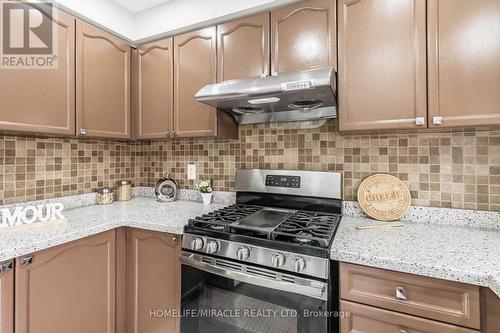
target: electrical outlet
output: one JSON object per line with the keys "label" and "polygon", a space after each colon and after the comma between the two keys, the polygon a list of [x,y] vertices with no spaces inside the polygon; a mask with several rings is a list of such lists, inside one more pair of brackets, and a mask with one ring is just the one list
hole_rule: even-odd
{"label": "electrical outlet", "polygon": [[195,180],[196,178],[196,165],[194,164],[188,164],[187,169],[187,174],[188,180]]}

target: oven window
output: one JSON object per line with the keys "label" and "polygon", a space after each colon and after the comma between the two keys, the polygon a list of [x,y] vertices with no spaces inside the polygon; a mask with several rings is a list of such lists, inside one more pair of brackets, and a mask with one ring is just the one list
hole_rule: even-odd
{"label": "oven window", "polygon": [[183,265],[182,272],[182,308],[181,333],[286,333],[327,332],[329,321],[325,318],[319,318],[310,314],[327,311],[327,302],[310,297],[240,282],[227,278],[205,272],[198,269]]}

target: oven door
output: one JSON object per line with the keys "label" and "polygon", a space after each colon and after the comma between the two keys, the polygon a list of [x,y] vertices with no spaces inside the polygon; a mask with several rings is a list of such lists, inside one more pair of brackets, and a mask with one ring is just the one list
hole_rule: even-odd
{"label": "oven door", "polygon": [[189,252],[182,252],[180,259],[182,266],[182,290],[181,333],[329,333],[328,302],[328,284],[323,281],[309,279],[237,262]]}

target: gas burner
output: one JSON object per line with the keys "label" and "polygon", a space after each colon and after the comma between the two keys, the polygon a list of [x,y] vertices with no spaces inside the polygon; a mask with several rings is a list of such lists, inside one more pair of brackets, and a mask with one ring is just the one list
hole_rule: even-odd
{"label": "gas burner", "polygon": [[297,237],[294,238],[294,239],[297,243],[304,244],[310,244],[314,242],[315,241],[310,238],[313,237],[312,234],[306,231],[302,231],[298,233]]}

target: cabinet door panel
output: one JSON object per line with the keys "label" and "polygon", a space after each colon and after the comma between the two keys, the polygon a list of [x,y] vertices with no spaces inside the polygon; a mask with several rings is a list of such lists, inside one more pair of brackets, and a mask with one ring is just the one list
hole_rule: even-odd
{"label": "cabinet door panel", "polygon": [[271,12],[272,42],[272,74],[276,75],[284,73],[328,66],[336,67],[336,11],[336,0],[308,0],[288,7]]}
{"label": "cabinet door panel", "polygon": [[129,229],[127,234],[128,270],[128,317],[128,333],[163,332],[175,333],[179,331],[179,324],[177,318],[150,318],[150,310],[180,310],[180,264],[178,258],[180,254],[179,237],[163,233],[133,229]]}
{"label": "cabinet door panel", "polygon": [[58,46],[58,65],[56,69],[0,69],[0,100],[2,104],[0,114],[0,130],[22,132],[73,135],[75,134],[75,74],[74,52],[75,44],[74,38],[75,28],[75,18],[62,12],[57,12],[56,20],[53,21],[57,28]]}
{"label": "cabinet door panel", "polygon": [[[6,262],[0,263],[0,267],[5,267],[4,270],[0,269],[0,333],[14,333],[14,272],[13,261]],[[8,269],[9,266],[13,268]]]}
{"label": "cabinet door panel", "polygon": [[[131,50],[128,44],[113,36],[101,30],[83,22],[77,20],[77,56],[77,134],[95,137],[124,138],[130,138],[130,64]],[[86,133],[82,134],[81,129]]]}
{"label": "cabinet door panel", "polygon": [[164,138],[169,137],[173,126],[173,38],[163,40],[143,45],[139,47],[134,56],[134,67],[136,76],[134,82],[134,117],[135,137],[141,139]]}
{"label": "cabinet door panel", "polygon": [[269,75],[270,67],[269,39],[270,35],[269,29],[270,21],[269,12],[258,15],[227,23],[218,26],[217,30],[218,38],[218,82],[235,79],[243,79],[254,78]]}
{"label": "cabinet door panel", "polygon": [[341,328],[339,332],[344,333],[440,333],[481,333],[477,331],[439,322],[406,315],[384,310],[377,308],[341,300],[341,311],[344,313],[349,313],[350,317],[343,317],[340,324]]}
{"label": "cabinet door panel", "polygon": [[[113,230],[93,237],[77,241],[20,258],[17,262],[16,267],[15,287],[16,293],[15,318],[15,333],[86,333],[90,332],[115,333],[115,234]],[[24,259],[32,257],[32,264],[23,264]]]}
{"label": "cabinet door panel", "polygon": [[[428,0],[429,103],[430,127],[446,126],[466,126],[500,124],[500,1],[496,0]],[[432,121],[435,117],[442,117],[440,125],[439,118]]]}
{"label": "cabinet door panel", "polygon": [[[341,130],[356,130],[365,129],[426,127],[426,78],[425,25],[426,19],[425,0],[405,0],[401,1],[369,0],[341,0],[342,6],[339,11],[339,114]],[[417,125],[416,118],[421,118],[421,125]]]}
{"label": "cabinet door panel", "polygon": [[194,96],[204,85],[216,83],[216,28],[212,27],[174,37],[174,129],[178,137],[192,137],[215,136],[217,133],[217,116],[216,109],[206,105],[197,102]]}

